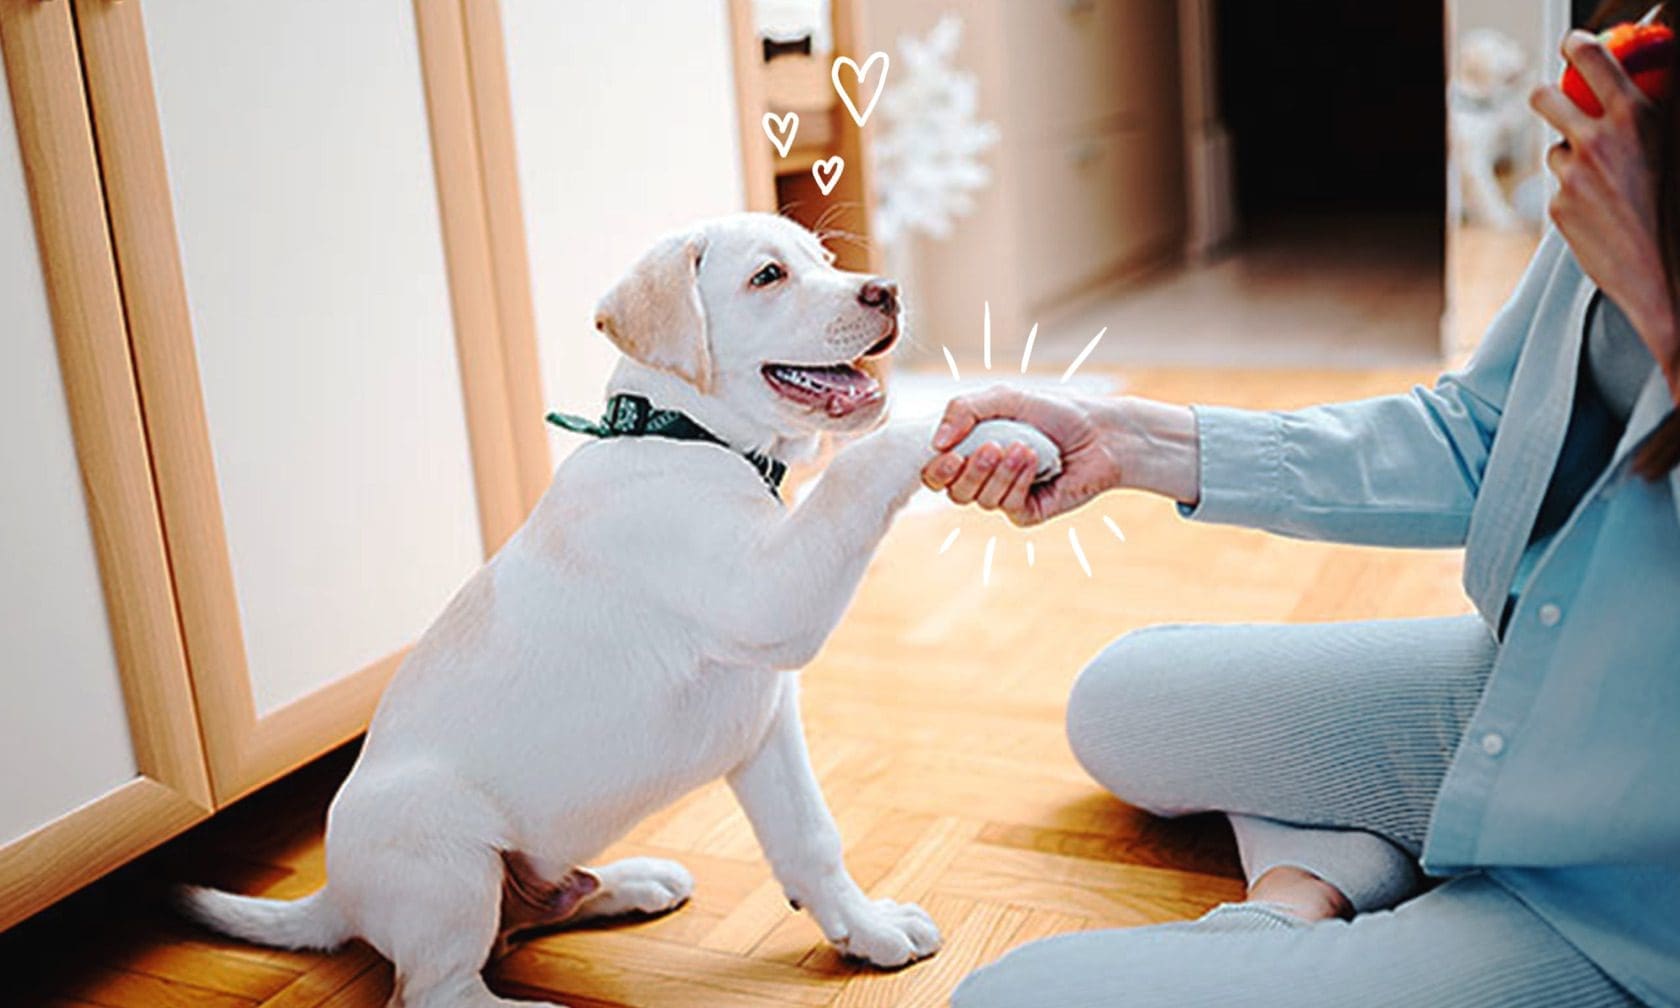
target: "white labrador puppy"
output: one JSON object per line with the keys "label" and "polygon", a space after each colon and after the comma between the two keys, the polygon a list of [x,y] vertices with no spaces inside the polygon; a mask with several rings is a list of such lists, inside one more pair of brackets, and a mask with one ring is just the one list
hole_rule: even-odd
{"label": "white labrador puppy", "polygon": [[[821,432],[865,432],[885,413],[880,360],[898,338],[901,306],[892,283],[840,271],[812,234],[780,217],[749,213],[708,222],[658,243],[600,303],[596,326],[626,354],[608,389],[684,415],[725,443],[620,435],[587,444],[568,457],[527,522],[459,592],[400,668],[375,714],[359,759],[328,812],[326,888],[299,901],[273,901],[196,888],[182,891],[184,909],[213,928],[251,941],[289,947],[329,947],[360,936],[396,964],[395,1005],[423,1008],[519,1004],[493,996],[478,974],[498,942],[517,929],[635,912],[662,913],[687,900],[693,880],[679,863],[642,858],[584,867],[649,813],[718,776],[727,776],[786,894],[842,953],[888,968],[934,953],[939,930],[918,906],[867,898],[843,866],[841,841],[810,766],[800,724],[796,672],[812,659],[840,618],[893,515],[915,488],[931,452],[927,425],[881,429],[840,450],[805,503],[790,511],[767,488],[763,460],[808,456]],[[645,410],[634,400],[615,400],[620,411]]]}

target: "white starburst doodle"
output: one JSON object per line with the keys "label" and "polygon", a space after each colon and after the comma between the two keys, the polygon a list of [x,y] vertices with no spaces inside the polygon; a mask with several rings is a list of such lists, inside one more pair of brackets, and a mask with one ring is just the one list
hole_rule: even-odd
{"label": "white starburst doodle", "polygon": [[[1059,378],[1058,384],[1066,384],[1093,353],[1107,332],[1106,326],[1091,338]],[[982,365],[987,372],[992,371],[992,323],[989,301],[983,303],[982,324]],[[1077,562],[1087,577],[1094,577],[1093,569],[1075,529],[1071,526],[1067,529],[1069,546]],[[982,587],[990,587],[994,566],[997,536],[989,536],[984,546],[981,573]],[[1035,321],[1027,335],[1020,364],[1020,374],[1027,374],[1040,326]],[[961,376],[955,357],[948,346],[941,346],[942,351],[953,381],[960,382]],[[1122,543],[1127,541],[1125,534],[1113,518],[1105,515],[1101,520],[1110,532]],[[953,528],[941,543],[938,552],[941,556],[949,551],[959,536],[961,528]],[[1027,567],[1034,567],[1036,560],[1035,544],[1029,540],[1024,544]]]}

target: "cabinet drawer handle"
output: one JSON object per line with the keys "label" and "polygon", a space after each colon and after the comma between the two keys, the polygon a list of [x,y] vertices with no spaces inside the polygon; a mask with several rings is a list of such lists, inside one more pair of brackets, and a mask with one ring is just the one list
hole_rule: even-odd
{"label": "cabinet drawer handle", "polygon": [[1078,16],[1089,12],[1094,6],[1094,0],[1063,0],[1062,5],[1065,13],[1069,16]]}
{"label": "cabinet drawer handle", "polygon": [[1082,168],[1088,167],[1100,159],[1101,148],[1095,142],[1087,142],[1074,149],[1070,156],[1070,161],[1075,167]]}

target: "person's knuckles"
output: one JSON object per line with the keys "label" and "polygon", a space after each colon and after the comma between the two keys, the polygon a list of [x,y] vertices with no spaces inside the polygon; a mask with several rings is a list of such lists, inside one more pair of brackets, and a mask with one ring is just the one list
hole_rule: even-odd
{"label": "person's knuckles", "polygon": [[988,500],[994,505],[999,504],[1009,492],[1015,481],[1016,475],[1013,469],[1005,467],[1000,467],[987,482],[982,491],[982,496]]}
{"label": "person's knuckles", "polygon": [[1001,506],[1003,502],[1008,495],[1013,484],[1012,480],[995,478],[989,482],[980,495],[980,501],[990,509],[995,509]]}

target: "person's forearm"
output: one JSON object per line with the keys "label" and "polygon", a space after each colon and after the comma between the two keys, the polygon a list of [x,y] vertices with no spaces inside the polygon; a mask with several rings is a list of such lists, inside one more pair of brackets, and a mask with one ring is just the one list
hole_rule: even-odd
{"label": "person's forearm", "polygon": [[1127,396],[1104,401],[1097,411],[1098,425],[1109,442],[1109,448],[1120,469],[1119,487],[1151,491],[1186,504],[1196,504],[1200,497],[1200,460],[1195,416],[1190,407]]}

